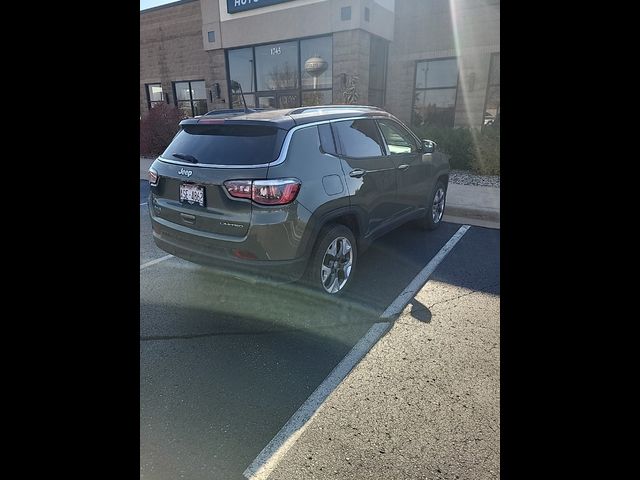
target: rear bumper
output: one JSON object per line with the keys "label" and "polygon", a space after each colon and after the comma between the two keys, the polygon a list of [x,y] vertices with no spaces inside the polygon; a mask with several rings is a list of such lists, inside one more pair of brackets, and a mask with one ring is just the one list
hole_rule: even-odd
{"label": "rear bumper", "polygon": [[304,257],[291,260],[247,260],[238,258],[233,255],[232,250],[242,245],[231,241],[229,246],[224,246],[222,242],[215,242],[215,245],[199,236],[186,233],[166,226],[159,222],[152,216],[153,237],[156,244],[159,248],[177,257],[199,264],[214,267],[232,276],[243,278],[256,279],[280,283],[296,281],[301,278],[305,271],[308,259]]}

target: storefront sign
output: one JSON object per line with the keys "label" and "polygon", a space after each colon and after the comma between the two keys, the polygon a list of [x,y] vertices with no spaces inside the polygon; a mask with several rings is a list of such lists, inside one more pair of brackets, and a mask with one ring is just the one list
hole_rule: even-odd
{"label": "storefront sign", "polygon": [[227,0],[227,12],[231,14],[253,9],[264,7],[281,3],[287,2],[293,0]]}

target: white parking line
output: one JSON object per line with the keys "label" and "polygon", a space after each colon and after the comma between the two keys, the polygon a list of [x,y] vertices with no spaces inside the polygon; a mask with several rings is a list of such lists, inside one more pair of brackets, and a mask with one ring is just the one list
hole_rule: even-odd
{"label": "white parking line", "polygon": [[[324,402],[357,364],[390,327],[390,322],[382,322],[374,324],[293,415],[270,442],[263,449],[256,458],[245,470],[243,474],[248,480],[263,480],[273,471],[282,458],[304,431],[309,423],[320,411]],[[401,312],[418,291],[425,285],[431,275],[446,256],[469,229],[470,225],[463,225],[458,230],[431,260],[387,308],[381,315],[381,319],[389,319]]]}
{"label": "white parking line", "polygon": [[426,283],[431,275],[446,256],[467,231],[471,227],[468,225],[463,225],[450,239],[431,260],[416,276],[411,282],[386,309],[381,316],[381,319],[389,319],[399,314],[417,293]]}
{"label": "white parking line", "polygon": [[388,321],[374,324],[308,398],[243,473],[245,477],[251,480],[265,479],[273,470],[284,455],[304,431],[309,422],[318,414],[324,401],[388,329],[390,324]]}
{"label": "white parking line", "polygon": [[169,259],[173,257],[173,255],[167,255],[160,258],[158,258],[140,265],[140,270],[144,269],[145,268],[156,264]]}

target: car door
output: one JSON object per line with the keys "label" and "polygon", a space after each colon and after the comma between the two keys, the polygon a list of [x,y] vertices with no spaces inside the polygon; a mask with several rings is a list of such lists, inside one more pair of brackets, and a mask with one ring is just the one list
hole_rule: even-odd
{"label": "car door", "polygon": [[378,129],[373,119],[352,119],[332,122],[332,130],[339,149],[341,163],[350,197],[351,205],[357,209],[366,219],[366,232],[363,232],[366,237],[370,236],[392,221],[399,214],[399,207],[396,197],[396,175],[394,163],[385,153],[382,140]]}
{"label": "car door", "polygon": [[423,155],[422,148],[410,132],[397,122],[391,119],[378,119],[377,122],[383,137],[388,156],[396,169],[397,187],[397,199],[401,213],[408,213],[425,207],[428,201],[429,190],[431,183],[432,172],[431,155],[427,154]]}

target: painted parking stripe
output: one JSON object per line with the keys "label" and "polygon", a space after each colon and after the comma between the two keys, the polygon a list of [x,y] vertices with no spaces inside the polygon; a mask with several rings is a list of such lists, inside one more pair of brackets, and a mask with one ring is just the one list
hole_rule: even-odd
{"label": "painted parking stripe", "polygon": [[[381,322],[373,325],[314,392],[307,399],[243,473],[248,480],[265,480],[282,458],[304,431],[309,423],[318,413],[328,397],[346,377],[349,372],[360,362],[365,355],[390,327],[391,322]],[[389,319],[401,312],[418,291],[425,285],[431,275],[471,226],[463,225],[450,239],[381,315],[381,319]]]}
{"label": "painted parking stripe", "polygon": [[386,309],[381,316],[381,319],[389,319],[401,313],[406,306],[417,293],[426,283],[431,275],[457,243],[468,230],[471,225],[463,225],[449,240],[432,259],[416,276],[411,282]]}
{"label": "painted parking stripe", "polygon": [[321,409],[324,401],[389,328],[390,322],[381,322],[374,324],[308,398],[243,473],[245,477],[251,480],[258,480],[265,479],[273,470],[284,455],[304,431],[306,427]]}
{"label": "painted parking stripe", "polygon": [[140,270],[142,270],[148,267],[164,261],[169,259],[173,257],[173,255],[167,255],[160,258],[158,258],[140,265]]}

